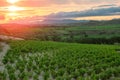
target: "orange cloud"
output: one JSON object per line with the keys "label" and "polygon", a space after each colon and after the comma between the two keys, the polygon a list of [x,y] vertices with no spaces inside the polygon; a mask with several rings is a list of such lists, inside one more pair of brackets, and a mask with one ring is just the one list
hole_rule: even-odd
{"label": "orange cloud", "polygon": [[[53,13],[66,12],[80,11],[84,11],[89,9],[96,8],[96,6],[103,5],[109,5],[113,4],[117,6],[120,6],[120,0],[19,0],[19,2],[12,4],[7,2],[7,0],[0,0],[0,14],[2,14],[6,17],[2,19],[8,20],[15,19],[19,19],[27,17],[42,16],[48,15]],[[9,6],[17,6],[19,7],[19,11],[18,8],[13,7],[9,8],[9,11],[7,7]],[[24,10],[20,10],[23,8],[24,8]]]}
{"label": "orange cloud", "polygon": [[4,20],[6,18],[2,15],[0,15],[0,20]]}

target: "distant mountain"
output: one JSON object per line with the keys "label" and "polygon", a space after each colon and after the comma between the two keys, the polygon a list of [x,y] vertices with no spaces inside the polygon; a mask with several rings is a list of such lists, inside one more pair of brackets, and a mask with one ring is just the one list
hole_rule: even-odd
{"label": "distant mountain", "polygon": [[21,20],[11,21],[10,23],[14,24],[12,23],[17,24],[31,25],[66,25],[71,24],[84,23],[89,22],[89,20],[79,20],[67,19],[63,19],[57,20],[59,19],[56,20],[52,19],[48,19],[40,20],[36,19],[38,20]]}
{"label": "distant mountain", "polygon": [[40,20],[36,19],[38,20],[21,20],[17,21],[16,19],[16,21],[5,24],[2,24],[3,27],[3,25],[6,26],[13,26],[14,23],[14,26],[44,26],[42,25],[49,26],[73,26],[88,25],[92,25],[90,26],[95,25],[103,25],[108,24],[106,25],[115,24],[120,24],[120,19],[106,20],[100,20],[102,21],[94,20],[79,20],[65,19],[56,20],[52,19],[54,20],[47,19],[43,20]]}
{"label": "distant mountain", "polygon": [[65,24],[78,23],[85,23],[89,21],[87,20],[75,20],[69,19],[57,20],[47,20],[47,19],[43,21],[40,23],[45,24]]}

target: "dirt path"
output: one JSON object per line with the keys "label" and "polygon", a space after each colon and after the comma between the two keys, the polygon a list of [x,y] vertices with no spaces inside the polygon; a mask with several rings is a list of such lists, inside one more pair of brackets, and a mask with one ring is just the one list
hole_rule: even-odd
{"label": "dirt path", "polygon": [[5,40],[24,40],[24,39],[11,36],[1,35],[0,34],[0,39]]}
{"label": "dirt path", "polygon": [[0,53],[0,71],[1,73],[4,69],[4,63],[3,65],[2,61],[7,52],[10,48],[9,45],[3,42],[0,42],[0,43],[2,47],[2,51]]}

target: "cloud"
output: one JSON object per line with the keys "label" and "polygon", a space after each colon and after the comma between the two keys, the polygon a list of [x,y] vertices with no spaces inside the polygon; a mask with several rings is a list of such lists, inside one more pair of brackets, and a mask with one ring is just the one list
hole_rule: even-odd
{"label": "cloud", "polygon": [[[84,17],[97,16],[103,16],[116,15],[120,15],[120,6],[114,6],[112,7],[111,5],[101,5],[101,7],[96,9],[91,9],[83,11],[77,11],[69,12],[65,12],[53,13],[47,16],[45,16],[49,19],[55,19],[68,18],[73,18]],[[106,8],[105,6],[106,6],[107,6]],[[108,6],[110,6],[109,8]]]}
{"label": "cloud", "polygon": [[[120,5],[120,0],[21,0],[18,2],[14,4],[11,4],[6,1],[8,0],[0,0],[0,14],[4,14],[5,17],[7,15],[12,12],[8,10],[8,7],[14,5],[16,6],[25,8],[25,10],[16,11],[16,13],[20,15],[22,19],[22,17],[40,16],[48,15],[44,17],[50,18],[49,19],[72,18],[82,17],[91,16],[113,15],[117,14],[118,15],[119,15],[119,11],[118,11],[120,7],[117,6]],[[54,13],[52,14],[49,13]],[[98,6],[99,5],[101,6]],[[85,11],[82,11],[83,10]],[[111,11],[112,10],[114,11]],[[56,13],[57,12],[59,13]],[[49,15],[48,14],[49,14],[51,14]],[[12,16],[11,17],[12,19]]]}
{"label": "cloud", "polygon": [[6,18],[2,15],[0,15],[0,20],[4,20]]}
{"label": "cloud", "polygon": [[22,0],[20,4],[22,6],[28,6],[37,7],[48,6],[46,7],[53,5],[60,5],[58,6],[64,5],[68,5],[69,7],[69,4],[84,5],[88,5],[92,4],[90,5],[95,4],[110,4],[115,3],[116,4],[120,2],[120,0]]}
{"label": "cloud", "polygon": [[[110,4],[115,3],[116,4],[120,2],[120,0],[21,0],[17,3],[15,4],[17,5],[27,7],[42,7],[46,6],[47,7],[51,5],[66,5],[66,3],[69,7],[69,4],[72,4],[70,3],[75,4],[81,5],[86,4],[84,5],[88,4],[86,5],[93,4],[99,4],[103,3],[107,4],[105,3]],[[12,4],[9,3],[5,0],[0,0],[0,6],[7,6]]]}
{"label": "cloud", "polygon": [[113,7],[117,7],[117,5],[113,4],[108,4],[104,5],[101,5],[92,7],[93,9],[102,8],[106,8]]}

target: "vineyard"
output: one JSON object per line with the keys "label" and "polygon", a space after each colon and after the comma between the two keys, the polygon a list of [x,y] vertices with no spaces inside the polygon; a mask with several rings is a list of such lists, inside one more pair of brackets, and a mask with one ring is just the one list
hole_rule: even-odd
{"label": "vineyard", "polygon": [[0,80],[119,80],[120,78],[120,53],[117,51],[115,50],[119,50],[120,47],[116,45],[95,45],[89,44],[91,45],[86,44],[66,43],[43,41],[11,41],[9,42],[8,42],[11,48],[6,55],[2,61],[3,62],[5,67],[3,71],[1,72],[0,73]]}
{"label": "vineyard", "polygon": [[2,49],[2,45],[0,43],[0,52]]}

